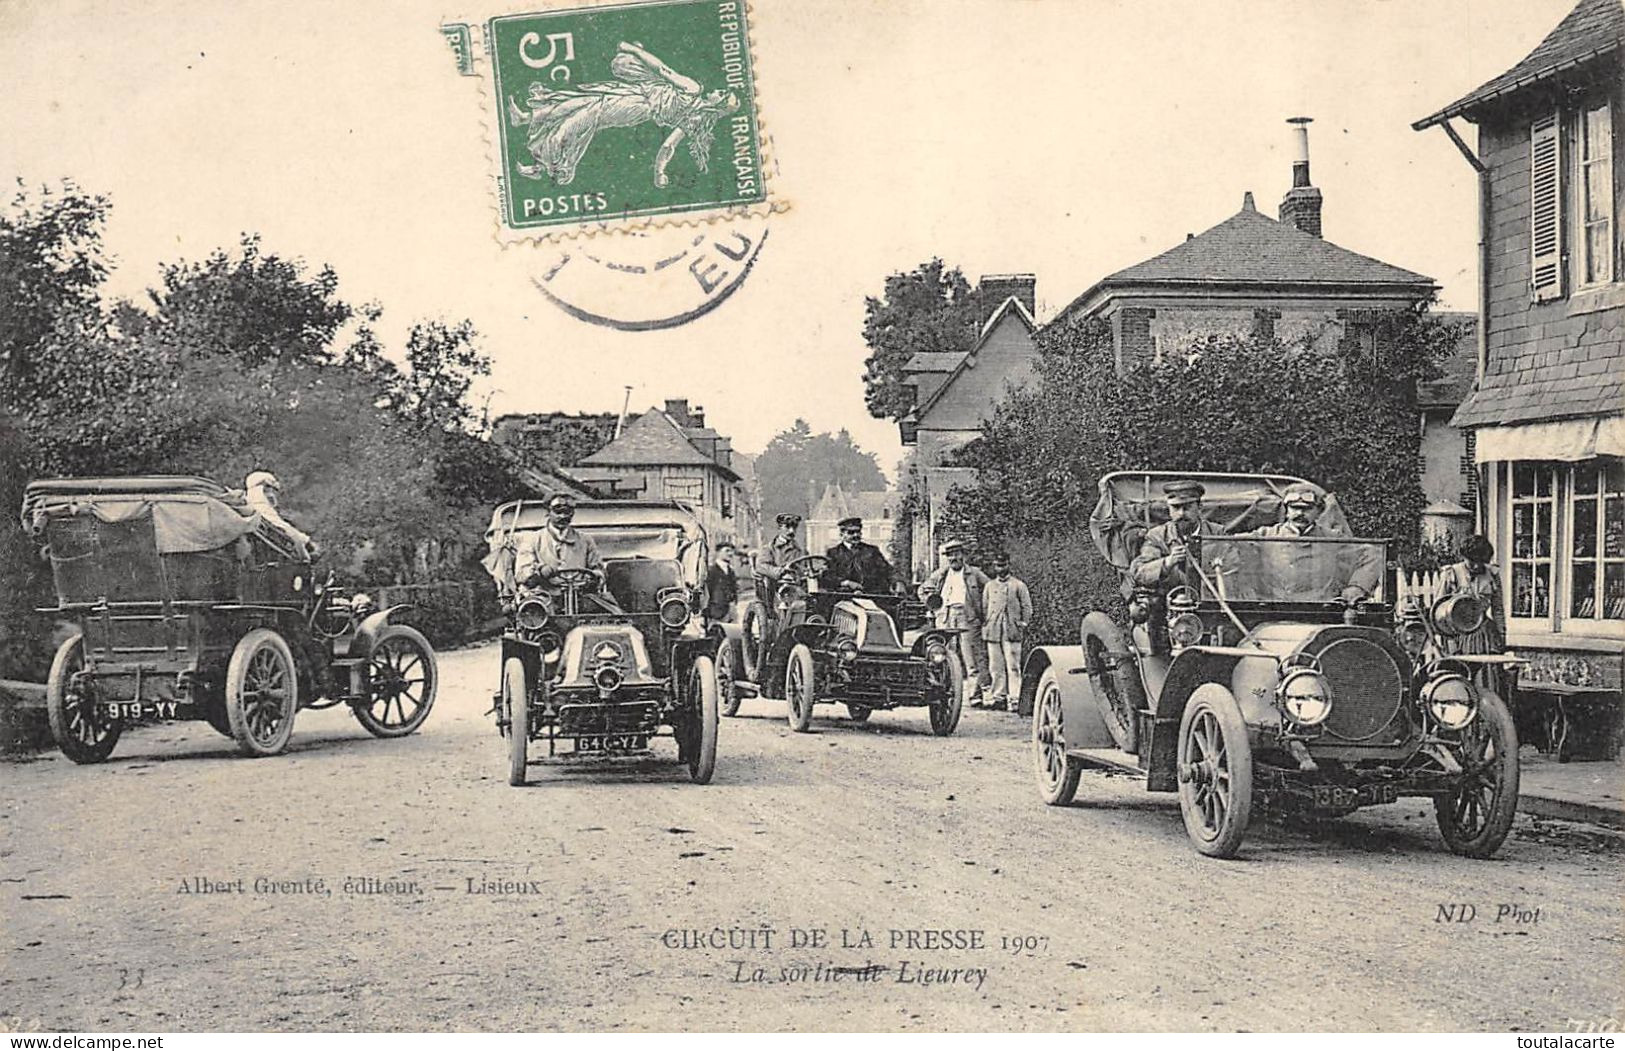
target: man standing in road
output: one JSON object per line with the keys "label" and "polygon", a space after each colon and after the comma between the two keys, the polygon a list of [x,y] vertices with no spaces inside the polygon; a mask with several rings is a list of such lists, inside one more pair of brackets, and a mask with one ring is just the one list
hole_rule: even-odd
{"label": "man standing in road", "polygon": [[856,516],[843,519],[838,523],[841,541],[825,552],[830,564],[820,578],[821,585],[832,590],[856,591],[873,594],[889,594],[893,589],[894,570],[878,548],[862,541],[862,519]]}
{"label": "man standing in road", "polygon": [[985,623],[982,630],[992,677],[992,695],[989,707],[995,710],[1017,711],[1021,694],[1021,665],[1023,641],[1034,612],[1028,586],[1011,573],[1008,557],[1001,553],[991,559],[994,576],[984,587]]}
{"label": "man standing in road", "polygon": [[735,550],[733,543],[723,541],[717,545],[714,562],[708,567],[705,584],[707,598],[706,615],[710,622],[721,623],[733,620],[738,596],[738,579],[732,563]]}
{"label": "man standing in road", "polygon": [[[981,569],[966,564],[964,544],[956,539],[942,544],[941,553],[946,561],[919,586],[919,597],[933,607],[933,596],[941,601],[935,610],[938,627],[960,629],[958,637],[966,676],[965,693],[967,701],[979,697],[991,681],[988,668],[989,654],[982,637],[984,618],[984,590],[989,581]],[[986,707],[982,703],[972,707]]]}

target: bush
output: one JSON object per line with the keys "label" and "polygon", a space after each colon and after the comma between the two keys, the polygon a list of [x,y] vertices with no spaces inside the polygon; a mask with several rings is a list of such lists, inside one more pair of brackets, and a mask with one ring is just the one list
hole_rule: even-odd
{"label": "bush", "polygon": [[395,622],[408,624],[423,633],[434,647],[450,647],[469,640],[475,625],[473,588],[462,580],[419,584],[393,585],[378,589],[377,598],[381,608],[401,603],[410,603],[412,607],[394,617]]}
{"label": "bush", "polygon": [[1029,645],[1077,645],[1079,621],[1090,610],[1104,610],[1120,621],[1126,621],[1126,610],[1118,585],[1118,574],[1098,553],[1086,530],[1056,532],[1040,537],[1013,539],[1004,549],[1010,558],[1012,573],[1027,583],[1034,605],[1034,615],[1027,641]]}

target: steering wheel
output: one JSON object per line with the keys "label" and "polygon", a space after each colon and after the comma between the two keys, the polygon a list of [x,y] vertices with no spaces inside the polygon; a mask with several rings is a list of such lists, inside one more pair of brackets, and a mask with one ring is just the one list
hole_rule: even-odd
{"label": "steering wheel", "polygon": [[781,572],[781,580],[798,583],[805,580],[821,576],[828,569],[829,561],[826,556],[808,555],[797,559],[784,566]]}
{"label": "steering wheel", "polygon": [[599,577],[594,571],[585,569],[561,569],[555,571],[551,576],[550,580],[553,585],[563,590],[576,590],[595,587]]}

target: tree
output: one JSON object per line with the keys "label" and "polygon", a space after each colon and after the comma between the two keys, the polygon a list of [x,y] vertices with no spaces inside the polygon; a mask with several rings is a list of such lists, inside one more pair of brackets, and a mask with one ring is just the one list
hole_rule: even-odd
{"label": "tree", "polygon": [[941,259],[933,259],[908,272],[894,274],[886,278],[883,298],[866,297],[863,337],[872,352],[866,360],[863,378],[867,410],[876,418],[900,419],[913,408],[914,398],[902,371],[914,353],[968,351],[974,343],[984,314],[983,296],[974,290],[958,268],[947,268]]}
{"label": "tree", "polygon": [[828,484],[838,484],[848,491],[884,491],[886,480],[873,454],[864,452],[844,429],[835,434],[825,433],[813,434],[808,423],[799,417],[790,428],[775,436],[756,459],[754,469],[761,486],[762,510],[769,517],[786,512],[807,515],[812,508],[811,504]]}

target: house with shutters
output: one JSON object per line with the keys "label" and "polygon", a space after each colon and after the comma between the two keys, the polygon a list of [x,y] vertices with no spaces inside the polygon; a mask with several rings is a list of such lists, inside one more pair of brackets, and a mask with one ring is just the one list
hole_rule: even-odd
{"label": "house with shutters", "polygon": [[[1479,479],[1478,524],[1494,544],[1504,587],[1508,645],[1531,660],[1520,672],[1520,707],[1542,706],[1552,748],[1576,744],[1617,755],[1620,735],[1621,651],[1625,644],[1625,241],[1620,220],[1625,207],[1625,7],[1620,0],[1580,0],[1532,51],[1514,66],[1412,126],[1442,129],[1477,173],[1480,210],[1480,287],[1476,379],[1452,422],[1470,432]],[[1457,119],[1477,126],[1476,149],[1455,128]]]}
{"label": "house with shutters", "polygon": [[611,440],[569,468],[570,475],[612,499],[676,499],[696,509],[713,543],[724,539],[752,548],[759,543],[759,515],[748,486],[734,466],[731,440],[706,425],[703,407],[690,407],[687,399],[668,399],[663,408],[654,408],[626,422]]}
{"label": "house with shutters", "polygon": [[991,417],[1008,390],[1030,381],[1038,354],[1035,340],[1036,278],[1031,274],[984,275],[978,283],[978,291],[989,309],[972,346],[966,351],[926,351],[916,353],[904,366],[905,383],[914,391],[913,409],[898,421],[902,445],[911,449],[909,460],[918,510],[914,513],[910,545],[913,565],[908,568],[918,580],[934,569],[934,549],[941,540],[937,528],[948,492],[956,483],[969,485],[973,471],[949,465],[955,452],[980,435],[983,422]]}

